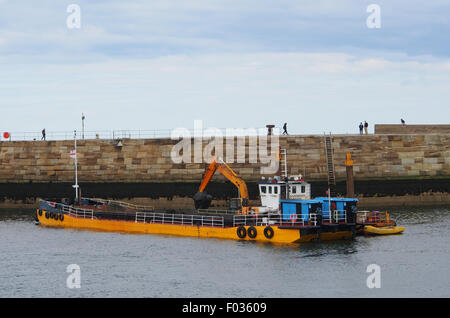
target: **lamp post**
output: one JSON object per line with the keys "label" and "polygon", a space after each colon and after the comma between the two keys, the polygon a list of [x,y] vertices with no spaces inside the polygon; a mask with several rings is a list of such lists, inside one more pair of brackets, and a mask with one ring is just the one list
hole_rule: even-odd
{"label": "lamp post", "polygon": [[82,122],[82,139],[84,139],[84,124],[85,116],[83,112],[82,114],[82,118],[81,116]]}
{"label": "lamp post", "polygon": [[77,148],[76,129],[74,132],[74,150],[71,155],[72,158],[74,158],[75,172],[75,183],[73,186],[74,189],[75,187],[75,201],[78,202],[79,200],[79,187],[78,183],[77,166]]}

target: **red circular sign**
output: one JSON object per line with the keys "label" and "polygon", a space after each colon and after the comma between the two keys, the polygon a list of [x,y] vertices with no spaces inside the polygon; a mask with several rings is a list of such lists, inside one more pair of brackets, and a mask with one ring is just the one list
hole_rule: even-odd
{"label": "red circular sign", "polygon": [[11,136],[10,135],[9,132],[4,132],[3,135],[4,138],[7,139]]}

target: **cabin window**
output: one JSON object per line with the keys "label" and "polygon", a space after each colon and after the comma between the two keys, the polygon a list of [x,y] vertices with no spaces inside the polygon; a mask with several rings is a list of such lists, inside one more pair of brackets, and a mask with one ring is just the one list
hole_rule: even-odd
{"label": "cabin window", "polygon": [[266,191],[266,186],[261,186],[261,193],[264,193],[265,195]]}
{"label": "cabin window", "polygon": [[276,185],[274,188],[274,194],[278,194],[278,188]]}
{"label": "cabin window", "polygon": [[305,186],[301,186],[301,193],[305,193]]}
{"label": "cabin window", "polygon": [[268,186],[268,193],[271,194],[272,194],[272,187],[270,186]]}
{"label": "cabin window", "polygon": [[295,186],[294,185],[291,189],[292,194],[296,194],[297,190],[296,192],[297,187]]}

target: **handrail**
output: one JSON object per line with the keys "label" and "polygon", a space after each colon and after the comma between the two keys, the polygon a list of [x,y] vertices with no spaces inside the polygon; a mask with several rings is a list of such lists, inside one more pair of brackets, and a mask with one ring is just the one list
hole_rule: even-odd
{"label": "handrail", "polygon": [[292,214],[288,220],[284,218],[281,214],[255,215],[237,215],[233,217],[233,226],[250,226],[248,225],[259,226],[275,225],[284,226],[317,226],[317,214],[311,212],[307,221],[303,220],[303,214]]}
{"label": "handrail", "polygon": [[[104,139],[110,140],[121,139],[148,139],[171,138],[171,135],[174,129],[132,130],[121,129],[123,130],[99,130],[79,132],[79,136],[85,136],[80,138],[85,140]],[[43,137],[41,132],[34,131],[30,132],[10,131],[9,133],[10,137],[2,140],[17,141],[40,141]],[[73,131],[46,131],[45,138],[47,140],[73,140]],[[206,137],[221,136],[225,137],[227,132],[227,128],[218,129],[217,133],[207,133],[206,130],[202,133]],[[247,129],[242,129],[243,135],[238,130],[234,131],[234,136],[253,136],[253,132],[250,133]],[[252,128],[257,135],[267,134],[267,129],[262,127],[257,128]],[[187,129],[192,137],[194,135],[194,130]]]}
{"label": "handrail", "polygon": [[207,214],[205,213],[212,214],[223,214],[232,215],[236,215],[236,210],[231,210],[213,209],[197,209],[197,212],[200,214]]}
{"label": "handrail", "polygon": [[331,210],[325,211],[323,211],[329,214],[325,217],[326,216],[322,216],[322,220],[331,223],[338,223],[342,221],[347,222],[347,211],[345,210]]}
{"label": "handrail", "polygon": [[150,211],[154,211],[154,207],[152,206],[137,205],[121,201],[112,200],[108,200],[97,198],[81,198],[100,202],[104,204],[111,205],[117,205],[126,208],[134,209],[135,210]]}
{"label": "handrail", "polygon": [[39,201],[43,202],[56,209],[60,209],[62,211],[74,216],[78,217],[89,218],[93,219],[93,211],[92,209],[88,209],[78,208],[68,205],[61,203],[54,202],[43,200]]}
{"label": "handrail", "polygon": [[174,214],[162,213],[140,212],[136,212],[135,223],[157,223],[162,224],[185,225],[198,225],[216,227],[224,227],[225,225],[224,218],[219,216],[202,216],[196,215]]}
{"label": "handrail", "polygon": [[390,223],[389,214],[385,211],[358,211],[356,217],[357,223],[361,224],[368,223],[370,224],[375,223]]}

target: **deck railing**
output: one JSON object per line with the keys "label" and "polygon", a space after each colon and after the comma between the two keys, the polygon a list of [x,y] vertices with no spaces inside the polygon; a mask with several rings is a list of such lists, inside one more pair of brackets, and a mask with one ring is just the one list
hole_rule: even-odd
{"label": "deck railing", "polygon": [[370,223],[371,224],[376,223],[383,224],[387,224],[390,222],[388,213],[385,211],[358,211],[357,214],[356,222],[360,224]]}
{"label": "deck railing", "polygon": [[251,226],[249,225],[258,226],[276,225],[285,226],[317,226],[317,214],[311,213],[308,219],[304,221],[303,215],[299,214],[291,214],[288,219],[279,214],[270,214],[261,216],[255,215],[237,215],[233,217],[233,226]]}
{"label": "deck railing", "polygon": [[40,200],[53,208],[58,209],[72,216],[82,218],[87,218],[92,219],[94,218],[92,209],[88,209],[78,208],[60,203],[42,200]]}
{"label": "deck railing", "polygon": [[125,208],[141,211],[147,211],[145,212],[154,211],[154,207],[151,206],[137,205],[121,201],[109,200],[102,199],[98,198],[82,198],[84,199],[96,201],[108,205],[114,205],[119,206]]}
{"label": "deck railing", "polygon": [[322,219],[323,222],[334,223],[347,222],[347,214],[346,210],[333,210],[331,211],[326,211],[327,215],[328,216],[323,216]]}
{"label": "deck railing", "polygon": [[234,210],[216,209],[197,209],[197,212],[200,214],[211,214],[224,215],[222,214],[229,215],[236,215],[236,211]]}
{"label": "deck railing", "polygon": [[219,216],[186,215],[182,214],[155,213],[144,212],[136,212],[135,223],[157,223],[162,224],[185,225],[197,225],[215,227],[224,227],[225,225],[224,218]]}

